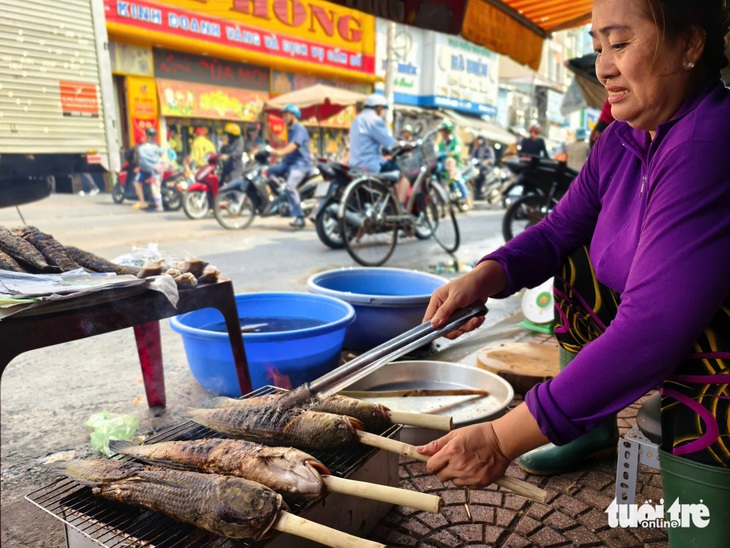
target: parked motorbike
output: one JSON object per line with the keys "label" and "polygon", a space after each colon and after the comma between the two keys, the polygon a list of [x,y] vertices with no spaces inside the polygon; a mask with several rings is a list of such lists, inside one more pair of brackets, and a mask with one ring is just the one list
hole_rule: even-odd
{"label": "parked motorbike", "polygon": [[[160,187],[163,208],[167,211],[178,211],[183,205],[183,194],[189,183],[188,179],[189,175],[184,168],[173,169],[169,167],[162,175]],[[125,199],[133,201],[138,200],[132,181],[135,172],[130,175],[128,162],[125,162],[121,170],[117,174],[117,179],[112,190],[112,198],[115,203],[122,204]],[[151,180],[148,179],[143,186],[143,194],[146,202],[152,203],[153,199],[150,187]]]}
{"label": "parked motorbike", "polygon": [[474,201],[486,201],[490,206],[499,203],[502,199],[502,190],[506,182],[512,178],[511,172],[503,167],[494,165],[490,162],[480,160],[472,158],[464,171],[464,177],[468,188],[472,196]]}
{"label": "parked motorbike", "polygon": [[[221,226],[227,229],[243,229],[249,227],[255,216],[267,217],[276,215],[287,217],[292,213],[285,192],[286,184],[285,180],[267,175],[271,149],[267,147],[254,155],[254,162],[244,170],[243,177],[220,188],[214,202],[214,215]],[[314,194],[317,186],[323,179],[318,169],[314,169],[302,181],[298,187],[304,216],[309,215],[316,205]]]}
{"label": "parked motorbike", "polygon": [[[544,196],[547,192],[554,177],[557,165],[561,163],[553,159],[530,156],[518,156],[504,161],[502,165],[510,171],[513,176],[504,183],[502,190],[502,199],[504,208],[509,208],[517,199],[530,195]],[[578,173],[571,169],[570,172]],[[574,174],[569,180],[575,177]]]}
{"label": "parked motorbike", "polygon": [[345,188],[359,172],[351,169],[345,164],[337,162],[318,162],[318,168],[324,180],[317,185],[314,197],[320,201],[310,217],[315,224],[318,237],[324,244],[333,249],[344,249],[345,244],[340,231],[340,223],[338,219],[339,204]]}
{"label": "parked motorbike", "polygon": [[[519,159],[520,164],[518,173],[522,175],[523,184],[528,193],[514,200],[507,209],[503,218],[502,230],[504,239],[508,241],[521,232],[537,223],[549,214],[566,191],[578,172],[568,166],[563,162],[544,158],[531,157]],[[516,162],[510,161],[511,165]]]}

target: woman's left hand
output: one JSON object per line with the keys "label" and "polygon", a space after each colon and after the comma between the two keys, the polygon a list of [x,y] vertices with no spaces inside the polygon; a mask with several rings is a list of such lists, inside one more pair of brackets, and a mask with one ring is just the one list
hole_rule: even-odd
{"label": "woman's left hand", "polygon": [[503,476],[511,461],[503,453],[491,422],[481,424],[471,425],[457,429],[442,437],[426,445],[417,448],[420,453],[432,456],[427,463],[427,471],[436,475],[441,482],[451,481],[454,486],[485,487]]}

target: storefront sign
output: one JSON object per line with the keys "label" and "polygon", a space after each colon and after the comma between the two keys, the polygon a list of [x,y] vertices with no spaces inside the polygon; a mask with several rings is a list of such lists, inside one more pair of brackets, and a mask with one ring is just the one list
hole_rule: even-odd
{"label": "storefront sign", "polygon": [[120,43],[109,41],[109,50],[112,72],[118,74],[144,76],[154,77],[153,66],[152,48]]}
{"label": "storefront sign", "polygon": [[154,72],[156,77],[166,79],[243,88],[253,90],[268,92],[270,85],[269,68],[230,61],[221,60],[216,58],[160,49],[154,49]]}
{"label": "storefront sign", "polygon": [[99,117],[99,93],[96,85],[94,84],[64,81],[59,81],[60,100],[63,114],[65,116],[91,117],[95,118]]}
{"label": "storefront sign", "polygon": [[129,123],[131,130],[131,145],[143,142],[145,139],[145,130],[149,127],[157,128],[158,124],[158,114],[157,95],[155,81],[151,78],[130,76],[126,78],[127,92],[129,111]]}
{"label": "storefront sign", "polygon": [[272,74],[271,89],[272,95],[279,95],[313,86],[317,84],[323,84],[364,94],[369,94],[371,91],[371,86],[367,84],[337,81],[333,79],[323,78],[305,74],[297,74],[273,69]]}
{"label": "storefront sign", "polygon": [[[237,0],[169,0],[163,3],[144,0],[104,0],[107,24],[119,32],[114,25],[162,33],[173,38],[178,44],[166,41],[166,47],[175,47],[183,40],[193,39],[254,53],[263,54],[274,59],[281,58],[370,74],[374,73],[374,18],[355,11],[333,6],[325,2],[294,0],[241,1]],[[189,45],[180,49],[189,50]]]}
{"label": "storefront sign", "polygon": [[[377,69],[377,74],[385,79],[389,61],[395,70],[394,81],[394,99],[397,104],[419,105],[421,93],[423,38],[427,31],[404,25],[396,25],[394,41],[389,53],[387,41],[387,21],[378,18],[376,27],[377,31],[376,57]],[[376,89],[384,90],[384,84],[377,84]]]}
{"label": "storefront sign", "polygon": [[424,66],[423,93],[422,105],[429,106],[445,107],[481,115],[496,116],[496,107],[498,96],[498,56],[485,48],[470,43],[464,40],[436,33],[425,46],[423,60],[430,60],[429,64]]}
{"label": "storefront sign", "polygon": [[265,102],[268,98],[268,93],[222,86],[215,86],[172,80],[158,79],[156,79],[160,102],[160,111],[163,116],[251,121],[258,120]]}

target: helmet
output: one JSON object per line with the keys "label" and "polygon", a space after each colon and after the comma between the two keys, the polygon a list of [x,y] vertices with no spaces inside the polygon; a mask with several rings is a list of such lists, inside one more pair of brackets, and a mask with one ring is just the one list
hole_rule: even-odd
{"label": "helmet", "polygon": [[195,129],[194,133],[196,136],[199,135],[206,135],[207,133],[207,129],[203,127],[199,127]]}
{"label": "helmet", "polygon": [[582,128],[577,128],[575,132],[575,136],[576,140],[580,141],[585,140],[587,136],[587,132],[585,128],[581,127]]}
{"label": "helmet", "polygon": [[439,130],[444,130],[449,132],[453,132],[454,128],[454,124],[452,121],[448,120],[443,120],[439,126]]}
{"label": "helmet", "polygon": [[148,137],[155,137],[159,134],[158,133],[156,129],[152,127],[149,127],[145,129],[145,135]]}
{"label": "helmet", "polygon": [[236,136],[240,136],[241,134],[241,130],[239,125],[234,123],[233,123],[228,122],[224,127],[224,132],[231,135]]}
{"label": "helmet", "polygon": [[299,108],[295,105],[290,103],[285,106],[282,110],[282,112],[287,112],[292,114],[298,119],[302,118],[301,117],[301,112]]}
{"label": "helmet", "polygon": [[414,129],[412,125],[408,124],[407,124],[405,125],[404,125],[401,131],[403,132],[407,132],[411,134],[415,133],[414,132]]}
{"label": "helmet", "polygon": [[384,96],[380,94],[374,93],[367,97],[364,103],[364,108],[375,108],[379,106],[386,108],[388,108],[387,102]]}

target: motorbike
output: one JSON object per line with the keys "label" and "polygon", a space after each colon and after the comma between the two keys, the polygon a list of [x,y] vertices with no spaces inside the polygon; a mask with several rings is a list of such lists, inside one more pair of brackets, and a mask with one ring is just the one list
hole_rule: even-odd
{"label": "motorbike", "polygon": [[[174,169],[169,167],[162,175],[160,187],[163,208],[167,211],[178,211],[183,205],[183,194],[189,183],[189,174],[185,168]],[[138,200],[132,181],[134,172],[130,178],[129,165],[126,161],[121,170],[117,174],[117,179],[112,190],[112,198],[115,203],[120,204],[127,200],[134,201]],[[149,203],[153,203],[149,178],[142,187],[145,200]]]}
{"label": "motorbike", "polygon": [[182,207],[186,215],[191,219],[200,219],[205,218],[212,207],[219,188],[219,177],[221,168],[220,163],[220,154],[212,153],[207,155],[205,164],[197,169],[194,176],[194,181],[187,189],[184,195]]}
{"label": "motorbike", "polygon": [[345,164],[337,162],[329,162],[319,161],[318,168],[324,180],[318,184],[314,196],[319,202],[309,218],[315,223],[317,235],[324,244],[332,249],[344,249],[345,244],[340,231],[340,223],[338,217],[339,204],[346,186],[360,173],[351,169]]}
{"label": "motorbike", "polygon": [[[271,149],[267,147],[255,153],[253,162],[245,168],[242,178],[232,182],[219,189],[214,201],[214,215],[221,226],[227,229],[243,229],[249,227],[255,216],[267,217],[277,215],[284,217],[290,216],[291,210],[285,193],[286,183],[282,178],[269,176],[268,171]],[[313,169],[302,181],[297,188],[305,216],[309,215],[316,205],[314,194],[318,185],[323,179],[318,169]]]}
{"label": "motorbike", "polygon": [[496,204],[502,200],[502,191],[506,182],[512,178],[511,173],[506,169],[500,166],[493,165],[491,162],[483,161],[473,158],[464,170],[465,174],[463,175],[472,196],[475,201],[485,201],[490,205]]}
{"label": "motorbike", "polygon": [[513,200],[507,209],[503,218],[502,229],[504,240],[508,241],[521,232],[540,221],[551,212],[559,200],[565,193],[578,172],[567,166],[565,162],[544,158],[528,157],[509,161],[512,169],[518,169],[525,193]]}
{"label": "motorbike", "polygon": [[517,199],[530,195],[544,196],[548,190],[556,169],[555,165],[562,163],[552,159],[530,156],[517,156],[504,161],[503,165],[513,175],[504,184],[501,191],[503,206],[508,209]]}

